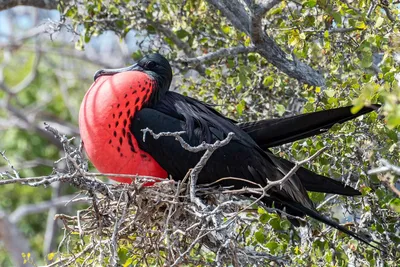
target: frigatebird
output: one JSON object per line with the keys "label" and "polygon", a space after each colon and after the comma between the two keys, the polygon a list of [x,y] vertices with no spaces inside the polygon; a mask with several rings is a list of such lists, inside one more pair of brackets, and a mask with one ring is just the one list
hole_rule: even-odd
{"label": "frigatebird", "polygon": [[[159,54],[151,54],[142,58],[134,65],[120,69],[97,71],[94,77],[95,82],[86,94],[81,106],[79,116],[80,133],[88,156],[96,168],[103,173],[132,174],[155,176],[165,178],[170,174],[174,180],[182,180],[188,170],[198,163],[203,154],[187,151],[172,137],[164,137],[157,140],[148,136],[144,141],[142,129],[148,128],[156,132],[185,132],[182,137],[190,146],[196,146],[204,142],[211,143],[226,138],[230,132],[234,134],[232,140],[226,145],[216,150],[199,175],[197,184],[208,184],[225,177],[240,177],[240,180],[223,180],[218,184],[238,189],[250,186],[245,180],[265,186],[268,180],[275,181],[283,178],[293,165],[290,161],[275,156],[267,148],[322,133],[337,123],[341,123],[378,108],[377,105],[362,108],[356,115],[351,113],[351,107],[346,107],[285,118],[245,123],[237,123],[219,113],[211,106],[195,99],[169,90],[172,79],[172,69],[167,59]],[[339,230],[373,247],[365,238],[318,213],[308,195],[306,190],[352,196],[360,195],[359,191],[341,182],[312,172],[304,168],[301,168],[280,187],[272,187],[261,201],[268,206],[273,205],[291,215],[301,217],[307,215]],[[120,177],[109,177],[114,180],[130,183],[131,179]],[[296,226],[300,225],[299,221],[294,217],[289,220]]]}

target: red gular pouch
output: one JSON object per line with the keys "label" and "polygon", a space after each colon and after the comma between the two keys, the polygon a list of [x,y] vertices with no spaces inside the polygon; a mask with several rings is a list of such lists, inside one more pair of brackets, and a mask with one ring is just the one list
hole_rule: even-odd
{"label": "red gular pouch", "polygon": [[[150,155],[139,148],[136,140],[130,130],[131,122],[135,115],[150,98],[152,92],[155,86],[155,82],[150,76],[143,72],[137,71],[128,71],[109,76],[101,76],[95,81],[87,92],[81,104],[79,115],[79,125],[81,137],[83,141],[86,153],[93,164],[101,173],[124,174],[150,176],[162,178],[168,178],[167,173]],[[132,183],[132,178],[114,176],[109,178],[116,181],[124,183]],[[150,182],[143,184],[150,187],[155,182]]]}

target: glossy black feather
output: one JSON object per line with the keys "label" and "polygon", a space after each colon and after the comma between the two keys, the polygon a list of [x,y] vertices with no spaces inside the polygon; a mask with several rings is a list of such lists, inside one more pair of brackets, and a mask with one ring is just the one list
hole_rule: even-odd
{"label": "glossy black feather", "polygon": [[372,105],[368,107],[363,107],[360,111],[355,114],[351,113],[352,106],[338,108],[299,115],[290,117],[274,119],[269,119],[252,122],[239,123],[238,126],[253,138],[260,147],[264,149],[280,145],[298,140],[323,133],[329,130],[333,125],[342,123],[353,119],[362,115],[378,109],[381,105]]}

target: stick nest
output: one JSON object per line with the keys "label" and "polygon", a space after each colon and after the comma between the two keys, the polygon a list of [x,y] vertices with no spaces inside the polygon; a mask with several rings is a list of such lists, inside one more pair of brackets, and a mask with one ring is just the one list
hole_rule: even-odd
{"label": "stick nest", "polygon": [[202,196],[201,201],[208,204],[204,210],[190,200],[188,184],[176,182],[170,180],[158,183],[152,187],[143,187],[140,179],[131,185],[114,185],[108,186],[110,194],[117,197],[113,200],[101,194],[91,194],[91,204],[87,209],[79,211],[76,216],[58,215],[58,219],[63,221],[65,228],[65,234],[62,244],[66,249],[66,255],[72,254],[56,262],[69,265],[78,260],[82,265],[93,264],[110,265],[115,266],[122,264],[142,265],[173,266],[184,264],[195,265],[223,265],[230,264],[236,266],[258,265],[272,262],[283,263],[285,259],[246,247],[252,237],[248,233],[251,222],[258,223],[258,214],[248,210],[243,213],[251,201],[233,195],[221,194],[219,190],[208,188],[198,189]]}

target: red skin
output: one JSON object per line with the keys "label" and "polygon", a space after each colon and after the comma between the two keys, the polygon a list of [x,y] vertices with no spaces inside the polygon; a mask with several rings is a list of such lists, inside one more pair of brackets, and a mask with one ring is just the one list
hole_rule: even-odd
{"label": "red skin", "polygon": [[[153,89],[154,82],[151,77],[142,72],[136,71],[130,71],[121,73],[111,76],[101,76],[94,82],[86,94],[81,105],[79,115],[79,125],[81,137],[83,141],[86,152],[93,165],[102,173],[125,174],[151,176],[162,178],[168,178],[167,172],[147,153],[139,149],[136,139],[130,132],[129,128],[130,120],[134,115],[136,110],[140,110],[144,102],[148,100]],[[131,183],[133,179],[124,177],[109,177],[109,178],[122,183]],[[155,183],[145,183],[147,187]]]}

